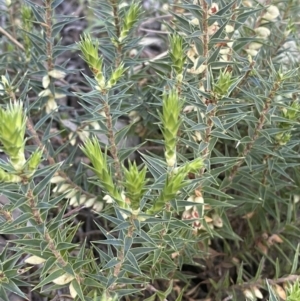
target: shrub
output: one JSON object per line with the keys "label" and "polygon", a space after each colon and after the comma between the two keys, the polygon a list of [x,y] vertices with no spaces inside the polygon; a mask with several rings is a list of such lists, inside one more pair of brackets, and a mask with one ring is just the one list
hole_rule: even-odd
{"label": "shrub", "polygon": [[[77,17],[58,13],[65,0],[25,1],[2,4],[1,71],[0,141],[3,154],[0,163],[0,189],[3,204],[0,209],[0,230],[4,243],[0,257],[0,300],[10,300],[13,294],[29,300],[59,300],[65,295],[78,300],[186,300],[190,298],[210,300],[254,300],[263,298],[293,300],[299,295],[299,225],[298,212],[300,191],[299,154],[299,54],[298,49],[299,1],[213,1],[205,0],[164,3],[154,16],[137,1],[127,3],[115,0],[91,1],[91,7],[83,7],[88,27],[78,40],[67,43],[64,31]],[[167,46],[155,57],[149,57],[149,39],[141,33],[147,33],[151,43],[159,39]],[[84,68],[74,68],[68,57],[85,64]],[[158,31],[153,31],[148,25],[163,20]]]}

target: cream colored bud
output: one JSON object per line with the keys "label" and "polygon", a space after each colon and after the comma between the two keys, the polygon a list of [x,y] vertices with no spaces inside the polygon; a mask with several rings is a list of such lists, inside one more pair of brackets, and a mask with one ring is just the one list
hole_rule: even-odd
{"label": "cream colored bud", "polygon": [[66,180],[62,177],[57,175],[53,177],[52,177],[50,181],[51,183],[55,184],[60,183]]}
{"label": "cream colored bud", "polygon": [[189,105],[187,106],[183,109],[184,114],[185,113],[189,113],[193,111],[197,111],[197,108],[195,106]]}
{"label": "cream colored bud", "polygon": [[89,138],[89,132],[84,130],[80,130],[82,131],[78,131],[77,133],[81,141],[84,142]]}
{"label": "cream colored bud", "polygon": [[54,96],[55,99],[58,99],[66,97],[66,94],[62,93],[55,93]]}
{"label": "cream colored bud", "polygon": [[170,167],[174,167],[176,163],[176,153],[174,153],[172,157],[168,157],[165,153],[167,165]]}
{"label": "cream colored bud", "polygon": [[138,52],[137,49],[132,49],[131,51],[130,49],[129,55],[132,59],[134,57],[137,56]]}
{"label": "cream colored bud", "polygon": [[70,185],[68,184],[63,184],[60,186],[59,187],[57,191],[59,193],[63,193],[70,189]]}
{"label": "cream colored bud", "polygon": [[70,133],[68,136],[69,141],[72,146],[74,146],[76,143],[76,139],[74,133]]}
{"label": "cream colored bud", "polygon": [[34,265],[39,264],[41,264],[45,262],[46,260],[40,257],[34,255],[32,256],[31,256],[26,259],[25,260],[26,263]]}
{"label": "cream colored bud", "polygon": [[106,203],[113,203],[113,198],[111,196],[107,195],[106,194],[103,198],[104,201],[106,201]]}
{"label": "cream colored bud", "polygon": [[300,200],[300,195],[293,195],[293,200],[295,204],[299,202]]}
{"label": "cream colored bud", "polygon": [[257,28],[256,27],[255,31],[258,36],[265,39],[269,37],[270,33],[271,33],[269,29],[265,27],[262,26]]}
{"label": "cream colored bud", "polygon": [[219,61],[222,62],[228,62],[228,56],[226,53],[225,55],[221,55]]}
{"label": "cream colored bud", "polygon": [[63,274],[63,275],[59,277],[54,280],[53,279],[53,283],[58,285],[62,285],[66,284],[70,282],[74,279],[74,276],[67,273]]}
{"label": "cream colored bud", "polygon": [[87,199],[85,203],[85,206],[88,208],[93,206],[95,202],[96,198],[89,198],[91,199]]}
{"label": "cream colored bud", "polygon": [[204,202],[204,200],[202,196],[197,196],[196,198],[195,196],[194,202],[197,203],[203,204]]}
{"label": "cream colored bud", "polygon": [[248,48],[252,50],[256,50],[260,49],[263,45],[260,43],[255,42],[251,42],[248,47]]}
{"label": "cream colored bud", "polygon": [[170,11],[169,10],[169,5],[166,3],[165,2],[162,6],[162,10],[166,12]]}
{"label": "cream colored bud", "polygon": [[252,7],[252,2],[248,0],[244,0],[243,3],[244,6],[248,7]]}
{"label": "cream colored bud", "polygon": [[247,298],[254,301],[256,299],[252,292],[250,291],[252,290],[246,289],[243,291],[243,293],[245,296]]}
{"label": "cream colored bud", "polygon": [[135,123],[140,121],[141,119],[141,117],[137,111],[131,111],[128,115],[132,123]]}
{"label": "cream colored bud", "polygon": [[246,52],[251,56],[256,56],[258,52],[257,50],[249,49],[247,49]]}
{"label": "cream colored bud", "polygon": [[273,287],[276,293],[281,299],[286,300],[287,298],[285,290],[279,285],[277,284],[276,283]]}
{"label": "cream colored bud", "polygon": [[73,284],[71,283],[69,286],[70,295],[74,300],[77,295],[77,293],[75,289],[74,288]]}
{"label": "cream colored bud", "polygon": [[226,33],[230,33],[234,31],[234,27],[231,25],[226,25],[225,27],[225,31]]}
{"label": "cream colored bud", "polygon": [[79,204],[81,205],[85,203],[86,199],[86,195],[82,195],[79,200]]}
{"label": "cream colored bud", "polygon": [[72,197],[69,202],[70,206],[77,206],[78,204],[78,199],[77,195],[76,195]]}
{"label": "cream colored bud", "polygon": [[[194,205],[193,204],[185,206],[185,211],[188,211],[192,209]],[[195,203],[194,202],[194,198],[195,200],[194,196],[190,196],[187,200],[189,202]]]}
{"label": "cream colored bud", "polygon": [[225,48],[221,48],[219,53],[223,55],[228,54],[229,54],[231,49],[227,47],[223,47]]}
{"label": "cream colored bud", "polygon": [[42,81],[42,85],[44,89],[47,89],[50,83],[50,79],[48,75],[44,75],[46,76],[43,76]]}
{"label": "cream colored bud", "polygon": [[42,90],[38,95],[40,97],[44,97],[52,95],[52,94],[50,90],[51,89],[44,89],[46,90]]}
{"label": "cream colored bud", "polygon": [[98,130],[102,129],[101,128],[98,122],[94,121],[95,122],[91,122],[90,125],[93,129]]}
{"label": "cream colored bud", "polygon": [[199,25],[199,19],[198,18],[194,18],[188,22],[191,24],[197,26]]}
{"label": "cream colored bud", "polygon": [[93,210],[97,211],[95,212],[100,212],[103,208],[103,203],[98,201],[96,201],[93,206]]}
{"label": "cream colored bud", "polygon": [[47,102],[45,108],[46,113],[48,114],[52,112],[52,111],[56,111],[58,107],[56,102],[53,97],[50,97]]}
{"label": "cream colored bud", "polygon": [[233,44],[233,42],[228,42],[227,45],[229,48],[232,48]]}
{"label": "cream colored bud", "polygon": [[212,215],[213,222],[214,226],[216,226],[218,228],[222,228],[223,226],[223,222],[220,216],[218,215],[220,214],[216,214],[216,213]]}
{"label": "cream colored bud", "polygon": [[201,135],[199,131],[196,131],[194,132],[195,136],[194,137],[196,142],[198,142],[202,141],[202,139]]}
{"label": "cream colored bud", "polygon": [[78,191],[74,190],[76,189],[71,189],[65,196],[65,198],[71,198],[75,195],[76,195]]}
{"label": "cream colored bud", "polygon": [[[280,14],[278,7],[274,5],[270,5],[267,9],[267,13],[269,13],[272,18],[273,19],[277,18]],[[269,18],[268,20],[270,20]]]}
{"label": "cream colored bud", "polygon": [[55,69],[54,69],[50,71],[49,70],[48,75],[56,79],[63,79],[66,75],[66,73],[62,71]]}
{"label": "cream colored bud", "polygon": [[260,290],[255,286],[251,288],[253,289],[252,290],[256,298],[261,299],[263,299],[263,296]]}

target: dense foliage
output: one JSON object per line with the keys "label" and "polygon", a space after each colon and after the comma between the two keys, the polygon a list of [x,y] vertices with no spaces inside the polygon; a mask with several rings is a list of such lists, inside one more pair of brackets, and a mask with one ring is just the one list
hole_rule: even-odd
{"label": "dense foliage", "polygon": [[[299,202],[300,198],[299,65],[299,0],[267,1],[238,0],[152,1],[120,1],[116,0],[78,1],[78,10],[65,12],[67,0],[11,1],[1,2],[0,47],[0,148],[0,232],[1,236],[0,273],[0,300],[64,300],[181,300],[299,300]],[[84,20],[84,29],[78,35],[68,36],[69,31]]]}

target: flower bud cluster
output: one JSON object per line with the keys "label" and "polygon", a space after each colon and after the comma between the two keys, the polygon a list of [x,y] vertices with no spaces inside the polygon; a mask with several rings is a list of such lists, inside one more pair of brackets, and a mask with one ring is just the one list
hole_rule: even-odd
{"label": "flower bud cluster", "polygon": [[182,214],[182,219],[185,220],[194,220],[193,223],[193,228],[196,230],[206,230],[202,222],[200,221],[204,219],[206,224],[212,229],[215,227],[219,228],[223,228],[223,223],[222,219],[218,213],[213,213],[210,218],[208,215],[205,215],[205,209],[210,207],[205,205],[204,199],[201,192],[199,190],[195,190],[195,195],[191,196],[186,200],[192,204],[185,206],[185,210]]}
{"label": "flower bud cluster", "polygon": [[[77,296],[77,293],[72,283],[71,283],[75,278],[75,276],[68,273],[65,273],[63,274],[52,281],[54,284],[62,286],[62,285],[69,284],[69,289],[71,297],[74,298]],[[27,263],[31,265],[43,265],[46,261],[46,259],[40,257],[35,255],[33,255],[25,259],[25,263]],[[51,269],[50,268],[51,274],[59,270],[57,269],[59,268],[55,267]]]}
{"label": "flower bud cluster", "polygon": [[119,191],[114,183],[111,173],[108,167],[106,152],[104,155],[99,144],[99,142],[96,137],[91,138],[93,139],[88,138],[85,143],[81,148],[85,155],[88,157],[92,164],[93,170],[99,179],[104,189],[108,194],[109,196],[113,198],[116,203],[122,208],[126,208],[127,206]]}
{"label": "flower bud cluster", "polygon": [[176,34],[170,36],[170,51],[169,53],[172,61],[172,65],[177,75],[177,78],[179,82],[182,80],[182,75],[185,62],[186,56],[184,53],[183,39],[180,35]]}
{"label": "flower bud cluster", "polygon": [[103,73],[103,58],[99,55],[98,51],[99,47],[99,42],[92,40],[91,35],[84,35],[81,40],[78,44],[79,48],[83,55],[83,58],[87,63],[94,76],[97,83],[96,89],[100,91],[104,91],[112,88],[122,76],[125,72],[127,68],[124,68],[124,64],[120,64],[112,73],[109,79],[107,81]]}
{"label": "flower bud cluster", "polygon": [[127,36],[129,32],[133,27],[134,25],[138,20],[140,13],[141,9],[140,5],[136,3],[132,3],[129,8],[129,9],[126,14],[123,22],[119,39],[119,42],[122,42]]}
{"label": "flower bud cluster", "polygon": [[66,73],[60,70],[54,69],[50,71],[49,71],[47,75],[45,75],[42,79],[42,83],[44,90],[42,90],[39,94],[40,98],[41,97],[47,98],[46,107],[45,105],[45,110],[47,114],[51,113],[53,111],[57,110],[58,106],[57,105],[56,99],[59,99],[64,97],[67,95],[60,93],[53,93],[49,87],[49,86],[51,82],[51,78],[56,79],[63,79],[66,75]]}
{"label": "flower bud cluster", "polygon": [[[248,45],[248,49],[245,51],[251,56],[256,56],[259,50],[263,45],[263,41],[268,39],[271,33],[269,29],[265,26],[260,26],[254,29],[254,30],[257,36],[261,42],[252,42]],[[278,9],[277,6],[271,5],[267,7],[266,12],[262,17],[261,25],[262,23],[262,25],[266,23],[274,21],[280,14]]]}
{"label": "flower bud cluster", "polygon": [[55,186],[52,191],[52,192],[60,195],[63,194],[66,199],[69,199],[69,202],[70,206],[74,206],[75,207],[81,205],[83,205],[88,208],[91,208],[96,211],[99,212],[103,209],[103,203],[99,201],[96,197],[89,197],[86,195],[82,195],[80,191],[69,184],[66,183],[65,178],[57,174],[51,179],[50,183],[55,184]]}
{"label": "flower bud cluster", "polygon": [[[9,173],[2,169],[0,169],[0,181],[9,182],[20,182],[21,180],[20,176],[21,174],[29,178],[34,173],[38,166],[41,160],[42,154],[42,150],[37,149],[31,156],[27,161],[25,158],[25,145],[26,141],[25,137],[26,125],[26,121],[27,119],[23,111],[23,104],[20,102],[15,102],[8,105],[6,110],[0,107],[0,142],[5,153],[9,156],[10,164],[15,169],[15,173]],[[19,176],[15,175],[16,172]]]}
{"label": "flower bud cluster", "polygon": [[163,105],[162,114],[160,114],[160,118],[162,122],[162,131],[164,139],[165,145],[165,156],[168,167],[173,168],[176,164],[176,154],[177,136],[179,128],[181,124],[180,114],[183,102],[179,98],[178,92],[174,88],[170,91],[166,92],[163,96]]}
{"label": "flower bud cluster", "polygon": [[146,181],[146,174],[147,170],[146,166],[140,170],[138,168],[135,162],[132,164],[129,160],[129,165],[128,169],[124,167],[123,169],[124,171],[124,175],[125,179],[124,186],[126,190],[125,194],[127,198],[127,203],[130,203],[130,208],[133,210],[138,210],[140,207],[140,202],[143,196],[146,191],[145,187]]}
{"label": "flower bud cluster", "polygon": [[203,166],[203,161],[200,157],[180,167],[176,168],[175,167],[172,171],[168,176],[166,180],[162,191],[158,198],[154,203],[152,207],[146,212],[149,214],[154,214],[158,212],[163,209],[166,204],[170,201],[176,198],[176,196],[180,191],[188,182],[186,179],[189,173],[194,173],[199,171]]}

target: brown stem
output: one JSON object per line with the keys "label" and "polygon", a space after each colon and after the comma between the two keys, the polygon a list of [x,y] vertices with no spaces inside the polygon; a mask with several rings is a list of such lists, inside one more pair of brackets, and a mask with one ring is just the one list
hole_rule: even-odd
{"label": "brown stem", "polygon": [[[46,229],[44,233],[44,238],[47,242],[49,248],[53,254],[56,258],[59,264],[64,267],[68,264],[61,255],[59,251],[56,248],[54,241],[51,237],[47,229]],[[27,193],[28,204],[32,211],[33,216],[37,224],[40,225],[44,224],[44,222],[41,216],[39,211],[36,207],[35,199],[33,194],[31,190],[30,189]]]}
{"label": "brown stem", "polygon": [[118,152],[117,147],[115,141],[115,135],[113,127],[112,116],[111,118],[110,108],[107,102],[104,101],[103,104],[104,105],[103,110],[105,114],[106,118],[106,123],[108,131],[108,137],[110,145],[110,152],[114,161],[116,179],[119,186],[121,181],[122,183],[122,177],[121,164],[118,157]]}
{"label": "brown stem", "polygon": [[[112,7],[113,11],[114,23],[117,37],[120,38],[121,33],[121,29],[119,16],[118,9],[118,1],[116,0],[111,0]],[[120,41],[116,41],[117,45],[116,46],[117,55],[115,63],[115,67],[117,68],[120,65],[121,61],[122,49],[122,45],[118,42]]]}
{"label": "brown stem", "polygon": [[208,6],[206,1],[204,0],[201,1],[201,2],[203,14],[202,24],[203,30],[203,55],[207,60],[208,50],[208,44],[209,40],[208,29]]}
{"label": "brown stem", "polygon": [[51,4],[52,0],[46,0],[45,5],[45,24],[44,24],[46,28],[46,43],[47,59],[48,71],[50,71],[53,69],[52,52],[52,15]]}
{"label": "brown stem", "polygon": [[2,33],[4,35],[19,48],[24,51],[25,51],[25,49],[23,45],[21,44],[12,36],[4,29],[0,26],[0,33]]}

